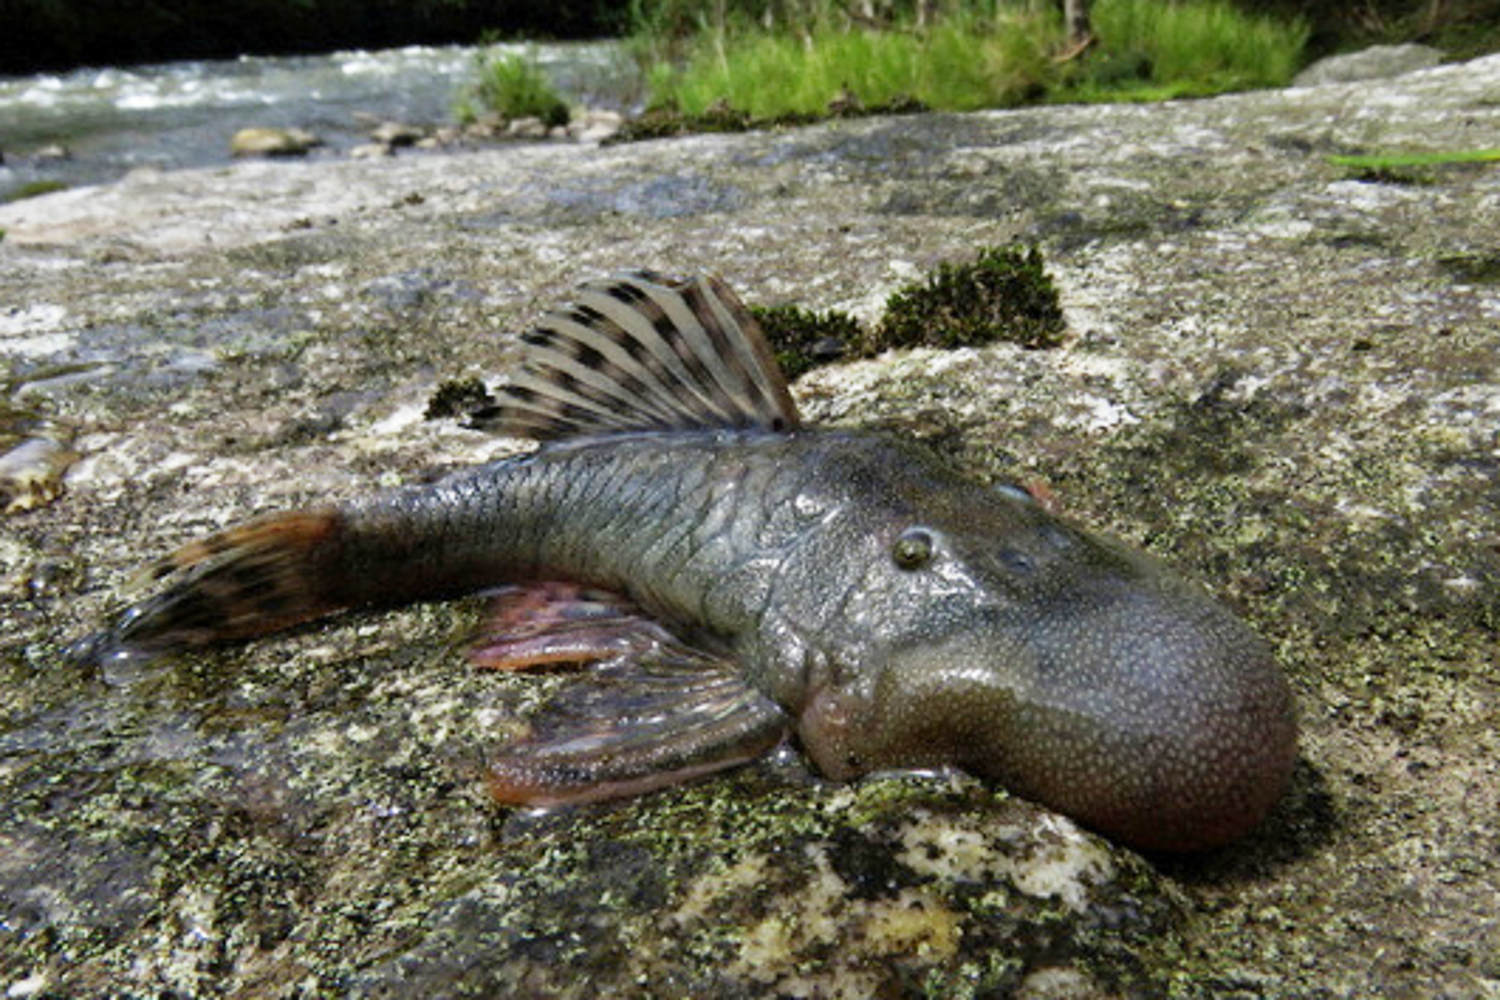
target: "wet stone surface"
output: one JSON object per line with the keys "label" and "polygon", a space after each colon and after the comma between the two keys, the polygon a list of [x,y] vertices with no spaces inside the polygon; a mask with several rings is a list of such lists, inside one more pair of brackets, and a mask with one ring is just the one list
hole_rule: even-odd
{"label": "wet stone surface", "polygon": [[[128,179],[0,206],[0,380],[6,404],[77,451],[56,499],[4,517],[0,547],[0,982],[10,996],[1110,996],[1473,997],[1500,991],[1500,685],[1495,668],[1500,617],[1500,287],[1491,276],[1500,226],[1500,166],[1435,167],[1423,184],[1351,180],[1325,153],[1491,149],[1500,130],[1500,57],[1385,80],[1141,107],[1070,107],[843,121],[801,129],[590,148],[538,146],[361,162],[261,163]],[[499,677],[470,670],[462,652],[483,608],[478,598],[338,620],[237,648],[153,663],[78,667],[62,652],[128,596],[136,569],[178,543],[259,511],[345,498],[506,454],[515,444],[421,417],[438,386],[505,372],[519,332],[579,281],[626,267],[718,270],[751,302],[877,316],[886,295],[944,261],[1016,239],[1039,241],[1062,294],[1069,332],[1062,348],[902,352],[809,372],[793,389],[810,419],[883,424],[927,440],[979,478],[1041,484],[1071,517],[1155,551],[1245,615],[1278,651],[1300,701],[1302,750],[1289,796],[1253,836],[1204,858],[1141,858],[1001,791],[955,775],[879,777],[844,787],[816,779],[794,751],[707,781],[630,801],[534,816],[489,804],[478,779],[486,756],[568,677]]]}

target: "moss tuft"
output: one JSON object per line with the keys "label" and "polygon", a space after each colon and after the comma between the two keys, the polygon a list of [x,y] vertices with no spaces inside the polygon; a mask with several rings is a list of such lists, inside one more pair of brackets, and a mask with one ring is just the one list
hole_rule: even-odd
{"label": "moss tuft", "polygon": [[19,186],[8,194],[5,198],[0,200],[12,202],[65,190],[69,187],[67,183],[55,180],[46,179],[28,182]]}
{"label": "moss tuft", "polygon": [[1060,345],[1066,327],[1056,289],[1037,247],[982,247],[975,262],[960,264],[944,262],[923,281],[902,287],[888,298],[884,315],[872,330],[841,310],[818,312],[791,305],[748,307],[762,328],[788,381],[816,367],[843,359],[872,357],[886,350],[920,346],[948,349],[1007,340],[1033,350]]}
{"label": "moss tuft", "polygon": [[951,348],[1009,340],[1031,350],[1059,346],[1066,327],[1058,294],[1037,247],[983,247],[974,263],[944,264],[924,283],[901,288],[887,300],[884,318],[861,346],[861,353],[870,356],[890,348],[920,346]]}
{"label": "moss tuft", "polygon": [[786,378],[792,380],[814,367],[842,359],[867,336],[858,321],[846,313],[836,310],[819,313],[789,305],[767,307],[749,306],[750,311],[762,327]]}
{"label": "moss tuft", "polygon": [[444,380],[431,395],[423,415],[425,420],[429,420],[466,415],[472,411],[494,403],[494,399],[481,379],[477,377]]}

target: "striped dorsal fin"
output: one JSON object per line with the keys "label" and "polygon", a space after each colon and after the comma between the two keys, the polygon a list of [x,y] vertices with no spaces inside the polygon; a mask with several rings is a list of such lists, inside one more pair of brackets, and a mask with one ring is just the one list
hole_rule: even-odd
{"label": "striped dorsal fin", "polygon": [[471,415],[472,425],[541,440],[631,431],[726,428],[789,431],[801,424],[796,408],[759,324],[722,280],[707,274],[680,280],[640,270],[585,284],[572,307],[547,315],[537,328],[522,337],[526,345],[522,370],[497,390],[498,403]]}

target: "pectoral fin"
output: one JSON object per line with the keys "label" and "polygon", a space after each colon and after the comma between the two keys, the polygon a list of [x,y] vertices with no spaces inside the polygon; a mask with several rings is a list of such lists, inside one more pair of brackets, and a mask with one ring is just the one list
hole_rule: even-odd
{"label": "pectoral fin", "polygon": [[589,674],[562,692],[534,721],[527,737],[502,749],[491,761],[488,778],[492,794],[503,803],[545,806],[626,796],[673,784],[746,762],[774,747],[787,734],[787,717],[777,705],[746,682],[733,659],[688,644],[616,596],[561,584],[541,584],[504,591],[497,605],[492,632],[475,651],[479,665],[512,669],[564,662],[591,663]]}

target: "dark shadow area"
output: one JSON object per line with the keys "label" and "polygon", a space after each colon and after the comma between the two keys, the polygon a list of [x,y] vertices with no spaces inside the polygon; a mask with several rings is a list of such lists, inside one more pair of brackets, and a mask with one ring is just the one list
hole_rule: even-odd
{"label": "dark shadow area", "polygon": [[1213,851],[1189,855],[1151,855],[1150,859],[1155,867],[1165,875],[1190,887],[1231,885],[1238,882],[1259,881],[1274,877],[1281,867],[1326,848],[1338,835],[1341,822],[1323,774],[1303,755],[1295,762],[1289,791],[1262,823],[1245,838]]}

